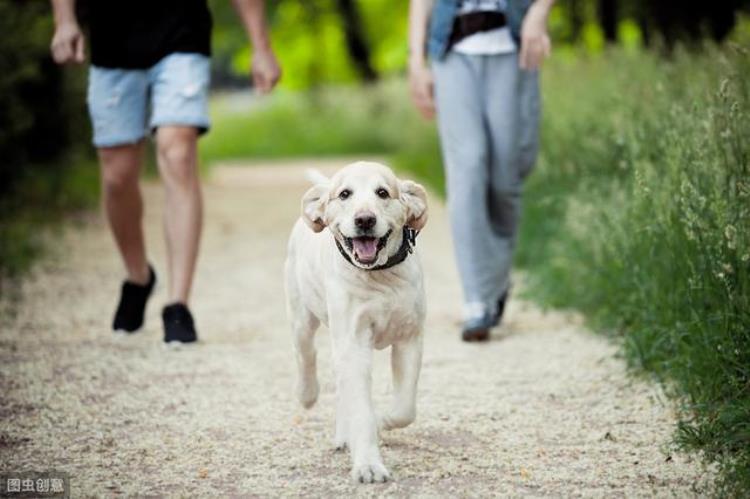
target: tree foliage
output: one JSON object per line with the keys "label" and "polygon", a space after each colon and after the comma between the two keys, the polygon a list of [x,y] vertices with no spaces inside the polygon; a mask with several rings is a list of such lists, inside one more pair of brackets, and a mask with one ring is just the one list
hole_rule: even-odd
{"label": "tree foliage", "polygon": [[[408,0],[280,0],[268,3],[271,16],[273,40],[285,69],[284,84],[287,88],[306,88],[328,83],[341,83],[374,80],[381,76],[404,71],[407,55],[407,18]],[[712,2],[697,0],[661,0],[657,2],[645,0],[559,0],[553,13],[553,37],[557,43],[586,45],[596,48],[608,43],[623,42],[623,30],[626,38],[646,44],[656,44],[669,50],[678,43],[699,45],[704,36],[721,42],[735,25],[737,12],[750,4],[749,0],[719,0]],[[232,82],[249,71],[251,53],[244,33],[234,17],[230,3],[225,0],[210,0],[215,19],[215,82]]]}

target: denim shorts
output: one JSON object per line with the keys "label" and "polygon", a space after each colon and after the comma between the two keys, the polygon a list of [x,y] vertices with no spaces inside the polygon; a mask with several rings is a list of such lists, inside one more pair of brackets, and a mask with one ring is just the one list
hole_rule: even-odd
{"label": "denim shorts", "polygon": [[92,65],[90,69],[87,101],[93,127],[93,142],[96,147],[109,147],[136,143],[160,126],[172,125],[197,127],[202,134],[210,127],[208,112],[208,94],[210,79],[210,58],[197,53],[174,53],[165,57],[152,67],[142,70],[105,68]]}

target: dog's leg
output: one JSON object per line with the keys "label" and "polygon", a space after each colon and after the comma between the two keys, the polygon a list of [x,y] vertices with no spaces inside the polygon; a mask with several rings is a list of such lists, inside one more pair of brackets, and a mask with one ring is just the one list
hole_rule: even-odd
{"label": "dog's leg", "polygon": [[352,467],[351,476],[355,481],[364,483],[383,482],[389,480],[389,474],[383,463],[378,446],[378,435],[376,421],[371,398],[371,378],[372,348],[353,340],[336,353],[337,388],[339,400],[337,430],[342,424],[346,435],[346,441],[351,451]]}
{"label": "dog's leg", "polygon": [[293,319],[293,332],[298,370],[298,379],[296,393],[301,404],[306,408],[312,407],[316,401],[319,393],[319,384],[317,378],[316,353],[314,342],[314,334],[319,325],[319,320],[306,310],[301,310]]}
{"label": "dog's leg", "polygon": [[379,418],[378,425],[380,429],[386,430],[405,427],[412,423],[416,416],[416,407],[417,385],[421,367],[422,349],[422,337],[420,335],[406,342],[395,343],[392,347],[391,356],[391,361],[394,393],[390,410]]}
{"label": "dog's leg", "polygon": [[337,383],[336,390],[336,403],[335,432],[333,442],[335,451],[342,451],[347,448],[349,436],[349,410],[346,404],[347,400],[341,396],[342,391],[342,387],[339,381],[340,377],[339,373],[341,373],[343,368],[341,359],[342,357],[341,346],[337,335],[333,334],[331,336],[332,343],[331,344]]}
{"label": "dog's leg", "polygon": [[[336,409],[335,432],[333,443],[335,451],[344,451],[347,447],[349,427],[348,426],[348,419],[347,408],[342,397],[338,394],[336,402]],[[337,390],[340,394],[340,390]]]}

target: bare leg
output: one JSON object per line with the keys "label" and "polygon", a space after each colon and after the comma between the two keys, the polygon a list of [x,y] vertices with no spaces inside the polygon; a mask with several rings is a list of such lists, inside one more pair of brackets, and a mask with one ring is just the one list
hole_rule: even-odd
{"label": "bare leg", "polygon": [[202,225],[202,201],[197,162],[197,131],[194,127],[170,126],[159,127],[157,132],[158,166],[166,191],[166,206],[164,218],[168,255],[169,287],[169,302],[187,304],[189,296],[197,257]]}
{"label": "bare leg", "polygon": [[149,279],[149,274],[142,228],[143,205],[139,185],[139,177],[143,153],[143,142],[137,144],[97,149],[101,167],[102,192],[104,211],[126,269],[128,280],[138,284],[146,284]]}
{"label": "bare leg", "polygon": [[416,416],[416,407],[417,385],[421,367],[422,347],[422,338],[418,337],[410,341],[403,343],[397,343],[392,346],[391,359],[394,390],[391,408],[379,421],[379,428],[386,430],[405,427],[412,423]]}

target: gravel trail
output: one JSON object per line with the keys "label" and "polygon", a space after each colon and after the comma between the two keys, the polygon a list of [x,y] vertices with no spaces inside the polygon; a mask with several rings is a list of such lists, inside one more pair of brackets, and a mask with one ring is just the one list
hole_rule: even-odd
{"label": "gravel trail", "polygon": [[[19,290],[20,302],[0,301],[0,471],[57,469],[70,473],[73,496],[152,495],[187,496],[473,496],[582,496],[615,497],[701,495],[712,476],[694,458],[670,452],[668,444],[675,420],[671,407],[654,384],[629,376],[612,343],[585,330],[573,316],[543,312],[530,303],[512,299],[505,324],[487,345],[463,344],[459,341],[460,297],[444,207],[433,196],[430,221],[418,241],[427,278],[428,312],[417,421],[410,427],[382,435],[383,457],[395,480],[383,485],[350,484],[347,455],[332,451],[334,392],[328,334],[324,329],[317,336],[322,394],[316,406],[305,412],[293,398],[294,366],[290,334],[284,308],[282,274],[286,242],[306,186],[302,171],[312,165],[328,171],[346,163],[335,161],[216,167],[205,184],[206,214],[204,238],[192,303],[202,343],[176,351],[162,348],[159,311],[165,299],[165,264],[161,222],[162,192],[158,183],[145,184],[147,241],[161,281],[149,308],[145,330],[125,338],[108,330],[122,274],[114,246],[101,218],[95,213],[71,221],[59,237],[58,251],[41,261]],[[376,406],[383,407],[389,390],[388,355],[377,353],[373,384]]]}

